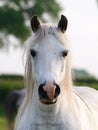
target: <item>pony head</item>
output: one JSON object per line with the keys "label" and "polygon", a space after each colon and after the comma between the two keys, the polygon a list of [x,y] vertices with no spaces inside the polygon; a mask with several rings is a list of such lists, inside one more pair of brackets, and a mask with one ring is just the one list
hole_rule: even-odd
{"label": "pony head", "polygon": [[[37,94],[40,101],[45,104],[52,104],[56,102],[62,90],[61,85],[64,79],[67,80],[69,80],[65,76],[67,72],[66,68],[69,52],[69,48],[64,34],[67,28],[67,24],[68,22],[66,17],[62,15],[60,20],[59,21],[57,26],[52,25],[42,24],[38,19],[36,15],[32,17],[31,22],[31,26],[34,33],[33,39],[32,39],[28,50],[27,63],[27,68],[26,66],[27,72],[27,78],[30,77],[29,75],[31,75],[31,80],[34,82],[32,84],[30,80],[27,82],[30,82],[29,85],[32,89],[32,85],[34,89],[36,94]],[[30,91],[30,89],[27,90]]]}

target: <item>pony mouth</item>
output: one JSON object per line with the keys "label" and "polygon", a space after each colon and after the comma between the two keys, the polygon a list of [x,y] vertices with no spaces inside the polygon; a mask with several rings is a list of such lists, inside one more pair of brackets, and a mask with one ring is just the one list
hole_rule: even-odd
{"label": "pony mouth", "polygon": [[50,100],[52,99],[39,99],[41,103],[48,105],[55,104],[57,102],[57,98],[55,99]]}
{"label": "pony mouth", "polygon": [[[48,90],[50,89],[46,90],[45,91],[44,87],[46,83],[42,84],[41,83],[38,89],[39,99],[41,103],[49,105],[49,104],[53,104],[56,103],[58,97],[60,93],[60,89],[59,84],[58,86],[55,82],[54,84],[53,82],[54,86],[56,86],[54,89],[56,89],[52,92]],[[50,87],[51,87],[51,86],[50,85]],[[53,86],[52,86],[52,87],[53,87]]]}

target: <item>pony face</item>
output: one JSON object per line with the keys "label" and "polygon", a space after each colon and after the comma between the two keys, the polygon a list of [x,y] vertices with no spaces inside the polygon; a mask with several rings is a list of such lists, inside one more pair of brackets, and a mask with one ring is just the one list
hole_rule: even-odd
{"label": "pony face", "polygon": [[[49,25],[40,25],[38,19],[33,17],[32,20],[33,18],[34,23],[32,23],[32,28],[35,33],[35,35],[38,35],[37,39],[34,42],[34,44],[30,50],[31,59],[32,65],[32,70],[34,81],[35,81],[37,86],[38,86],[36,90],[38,91],[39,98],[42,103],[47,104],[51,104],[56,102],[59,95],[61,91],[60,84],[62,81],[66,71],[66,62],[68,51],[62,43],[58,39],[55,32],[61,31],[61,33],[64,33],[64,28],[59,25],[58,26],[57,28]],[[37,24],[36,27],[34,24]],[[36,20],[36,23],[35,22]],[[59,23],[60,25],[60,22]]]}

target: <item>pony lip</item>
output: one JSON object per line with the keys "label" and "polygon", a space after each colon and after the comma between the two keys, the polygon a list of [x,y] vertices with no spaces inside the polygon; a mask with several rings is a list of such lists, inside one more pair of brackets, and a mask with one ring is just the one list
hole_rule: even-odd
{"label": "pony lip", "polygon": [[57,101],[57,99],[50,100],[48,99],[39,99],[41,103],[46,104],[44,105],[48,105],[55,104]]}
{"label": "pony lip", "polygon": [[57,101],[57,97],[55,97],[52,99],[51,99],[47,96],[47,92],[44,91],[44,97],[43,95],[39,95],[39,101],[42,103],[47,105],[56,103]]}

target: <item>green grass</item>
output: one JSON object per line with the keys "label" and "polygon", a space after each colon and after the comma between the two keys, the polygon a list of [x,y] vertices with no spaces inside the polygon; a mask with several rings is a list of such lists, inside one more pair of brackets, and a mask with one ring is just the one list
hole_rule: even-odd
{"label": "green grass", "polygon": [[0,117],[0,130],[7,130],[7,122],[5,118],[6,117]]}
{"label": "green grass", "polygon": [[98,90],[98,83],[91,82],[93,83],[85,82],[75,82],[74,85],[77,86],[87,86]]}
{"label": "green grass", "polygon": [[0,106],[0,117],[5,116],[4,112],[4,108],[2,104]]}
{"label": "green grass", "polygon": [[1,104],[0,107],[0,130],[7,130],[7,121],[5,117],[4,108]]}
{"label": "green grass", "polygon": [[25,86],[24,85],[23,79],[0,79],[0,103],[2,103],[6,100],[5,99],[9,92],[13,91],[17,89],[21,89]]}
{"label": "green grass", "polygon": [[16,88],[19,89],[23,87],[24,85],[23,80],[19,79],[0,79],[0,89],[5,89],[6,90],[7,89],[12,90]]}

